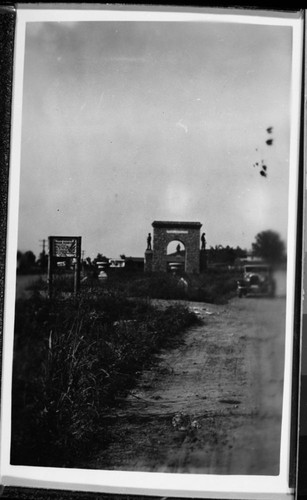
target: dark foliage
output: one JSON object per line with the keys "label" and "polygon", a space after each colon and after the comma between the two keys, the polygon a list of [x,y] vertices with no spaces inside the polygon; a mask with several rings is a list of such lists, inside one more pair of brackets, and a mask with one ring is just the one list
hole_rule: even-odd
{"label": "dark foliage", "polygon": [[132,388],[138,374],[146,364],[153,362],[155,355],[162,346],[172,345],[180,339],[185,328],[198,319],[184,307],[175,306],[162,310],[156,310],[146,301],[128,299],[122,292],[98,289],[86,289],[78,298],[59,294],[52,300],[47,299],[39,290],[35,290],[29,299],[17,301],[16,311],[13,379],[11,463],[16,464],[42,466],[63,466],[74,467],[81,456],[83,460],[97,449],[107,446],[109,436],[105,417],[113,413],[120,400]]}
{"label": "dark foliage", "polygon": [[135,274],[125,275],[124,273],[113,276],[110,273],[108,282],[106,286],[112,289],[117,288],[126,292],[130,296],[154,299],[164,299],[197,301],[220,304],[225,303],[232,297],[236,295],[237,280],[241,275],[237,271],[229,270],[225,266],[222,268],[211,269],[200,275],[174,275],[166,273],[145,274],[143,273],[136,275]]}
{"label": "dark foliage", "polygon": [[17,251],[17,256],[18,272],[21,274],[27,274],[32,272],[35,267],[36,258],[33,252],[31,251],[27,251],[23,253],[19,251]]}
{"label": "dark foliage", "polygon": [[255,256],[259,257],[265,260],[269,263],[273,265],[278,265],[286,261],[286,257],[285,244],[281,239],[279,234],[277,232],[270,230],[266,230],[268,231],[263,231],[257,234],[255,238],[255,241],[252,245],[253,252]]}
{"label": "dark foliage", "polygon": [[233,266],[236,260],[242,258],[246,257],[247,252],[239,247],[233,248],[228,245],[225,247],[221,245],[217,245],[214,247],[210,247],[207,252],[207,259],[210,264],[223,264]]}

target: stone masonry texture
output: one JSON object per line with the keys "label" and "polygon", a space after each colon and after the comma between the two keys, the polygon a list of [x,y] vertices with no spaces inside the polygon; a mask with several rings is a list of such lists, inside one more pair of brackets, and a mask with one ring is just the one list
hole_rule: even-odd
{"label": "stone masonry texture", "polygon": [[167,245],[176,239],[185,246],[186,255],[185,272],[190,273],[200,273],[200,231],[202,224],[199,222],[155,221],[152,223],[153,229],[153,255],[152,268],[153,272],[166,272],[167,268]]}

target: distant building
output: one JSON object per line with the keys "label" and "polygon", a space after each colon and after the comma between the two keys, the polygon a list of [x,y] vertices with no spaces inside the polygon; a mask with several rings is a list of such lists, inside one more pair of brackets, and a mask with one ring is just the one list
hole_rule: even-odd
{"label": "distant building", "polygon": [[109,258],[109,267],[114,268],[124,268],[125,266],[125,259]]}
{"label": "distant building", "polygon": [[177,270],[184,271],[185,265],[185,250],[179,250],[179,251],[169,254],[166,257],[167,267],[167,271],[171,271],[174,267]]}

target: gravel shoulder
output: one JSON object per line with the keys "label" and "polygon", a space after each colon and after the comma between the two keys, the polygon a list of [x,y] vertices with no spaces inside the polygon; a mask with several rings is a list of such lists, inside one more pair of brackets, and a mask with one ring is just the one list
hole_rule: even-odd
{"label": "gravel shoulder", "polygon": [[[199,315],[202,324],[190,328],[184,335],[183,343],[172,349],[163,351],[159,356],[156,364],[141,374],[137,386],[108,420],[108,446],[89,463],[82,465],[87,468],[161,472],[224,474],[277,475],[279,464],[284,360],[285,320],[285,298],[279,297],[274,299],[260,298],[233,299],[226,306],[187,302],[188,307]],[[171,301],[155,301],[161,308],[169,305]]]}

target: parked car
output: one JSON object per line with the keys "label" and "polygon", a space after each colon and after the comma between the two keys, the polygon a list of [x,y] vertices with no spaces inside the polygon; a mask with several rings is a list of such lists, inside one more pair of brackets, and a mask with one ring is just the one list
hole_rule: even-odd
{"label": "parked car", "polygon": [[267,264],[247,264],[243,266],[243,278],[237,281],[237,294],[239,298],[244,297],[248,295],[260,295],[272,297],[275,295],[275,289],[276,285],[274,280],[271,266]]}

